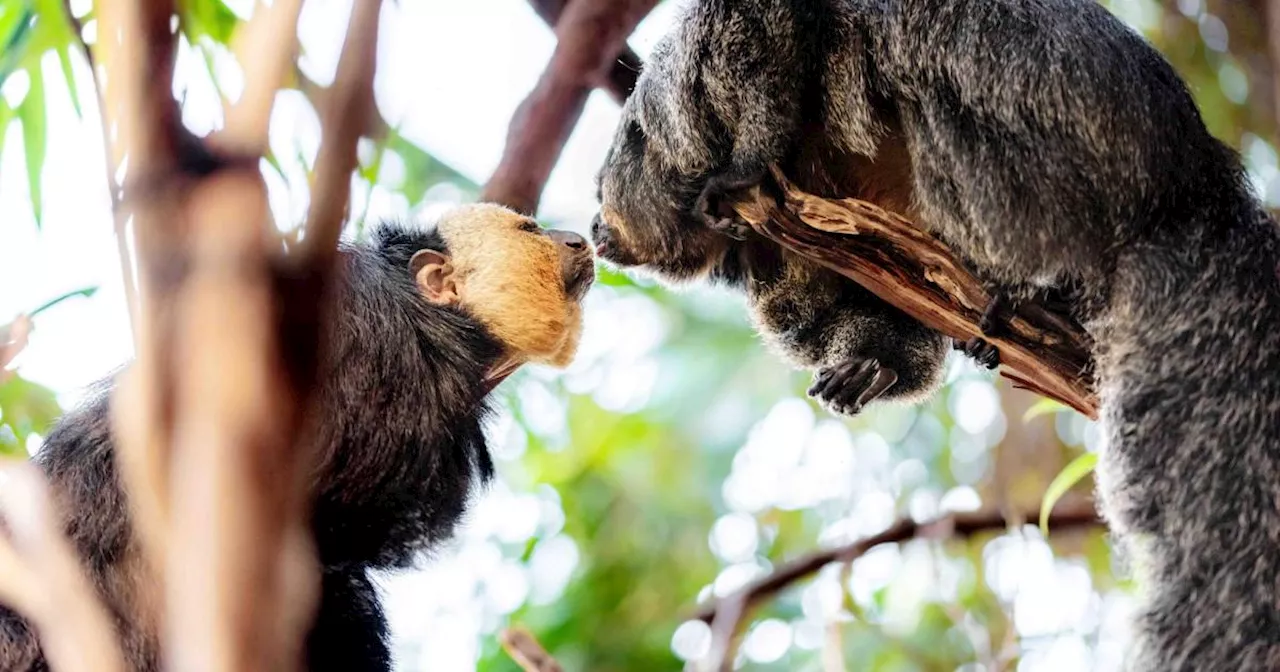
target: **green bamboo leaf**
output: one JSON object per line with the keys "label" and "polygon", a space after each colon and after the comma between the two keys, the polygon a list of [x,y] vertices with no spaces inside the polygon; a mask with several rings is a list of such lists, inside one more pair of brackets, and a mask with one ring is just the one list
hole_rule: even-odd
{"label": "green bamboo leaf", "polygon": [[43,312],[68,299],[79,296],[87,298],[91,297],[99,290],[98,286],[90,286],[66,293],[48,301],[26,314],[33,318]]}
{"label": "green bamboo leaf", "polygon": [[1046,398],[1040,400],[1027,410],[1023,417],[1024,424],[1040,416],[1053,414],[1065,410],[1069,410],[1069,407],[1055,400]]}
{"label": "green bamboo leaf", "polygon": [[1075,459],[1065,467],[1054,479],[1046,490],[1042,503],[1039,524],[1042,534],[1048,535],[1048,518],[1057,501],[1076,484],[1095,469],[1098,459],[1098,453],[1092,452],[1086,452]]}
{"label": "green bamboo leaf", "polygon": [[[3,422],[0,422],[0,454],[21,454],[31,433],[46,434],[61,414],[62,410],[53,391],[43,386],[25,379],[16,374],[11,374],[8,380],[0,384],[0,411],[3,415]],[[2,430],[7,426],[12,433],[13,443],[4,442],[4,435],[8,433]]]}
{"label": "green bamboo leaf", "polygon": [[67,87],[69,91],[72,103],[78,118],[83,118],[83,115],[76,85],[76,81],[72,67],[70,56],[70,49],[68,45],[63,45],[57,48],[60,63]]}
{"label": "green bamboo leaf", "polygon": [[24,2],[21,8],[6,7],[6,11],[0,17],[0,39],[3,39],[3,47],[0,51],[0,86],[7,78],[17,67],[25,54],[26,43],[31,36],[36,17],[34,9],[29,2]]}
{"label": "green bamboo leaf", "polygon": [[14,118],[15,114],[14,110],[0,97],[0,156],[3,156],[3,150],[8,128],[10,121]]}
{"label": "green bamboo leaf", "polygon": [[38,229],[41,225],[42,207],[41,175],[47,147],[47,121],[44,97],[44,85],[42,79],[29,70],[31,81],[30,90],[18,111],[22,124],[31,202]]}

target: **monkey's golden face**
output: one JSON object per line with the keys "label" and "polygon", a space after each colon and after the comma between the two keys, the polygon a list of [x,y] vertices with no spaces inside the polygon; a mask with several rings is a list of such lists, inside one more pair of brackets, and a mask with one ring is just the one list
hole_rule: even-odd
{"label": "monkey's golden face", "polygon": [[700,189],[698,183],[663,163],[660,150],[652,145],[635,107],[644,90],[639,87],[624,107],[621,121],[598,177],[601,209],[592,222],[591,235],[598,256],[618,266],[651,269],[667,280],[680,281],[695,279],[705,274],[727,248],[728,240],[710,230],[691,212]]}
{"label": "monkey's golden face", "polygon": [[425,249],[415,256],[414,272],[428,300],[438,303],[455,303],[480,320],[507,347],[509,357],[524,362],[536,362],[561,367],[569,363],[575,353],[582,326],[581,301],[595,278],[593,254],[585,238],[573,232],[541,229],[532,219],[495,204],[478,204],[456,208],[442,217],[436,225],[448,248],[447,255]]}

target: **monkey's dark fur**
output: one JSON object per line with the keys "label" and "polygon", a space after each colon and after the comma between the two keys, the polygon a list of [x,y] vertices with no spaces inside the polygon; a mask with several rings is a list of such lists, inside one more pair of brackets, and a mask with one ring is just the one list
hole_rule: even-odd
{"label": "monkey's dark fur", "polygon": [[[313,527],[323,573],[321,605],[307,645],[310,670],[390,670],[386,625],[376,591],[366,570],[409,566],[418,552],[450,536],[472,491],[492,477],[493,468],[480,425],[487,411],[484,379],[504,347],[467,311],[424,301],[410,269],[410,257],[422,248],[448,252],[439,232],[384,224],[367,244],[345,246],[342,290],[328,328],[328,355],[324,358],[314,426],[320,461],[314,479]],[[117,479],[109,431],[108,398],[105,391],[66,417],[48,437],[37,458],[70,518],[68,530],[123,632],[127,657],[134,669],[157,669],[155,642],[137,628],[129,589],[116,589],[134,548],[124,496]],[[0,667],[7,671],[44,669],[36,640],[17,617],[0,609]]]}
{"label": "monkey's dark fur", "polygon": [[[1280,232],[1249,189],[1237,154],[1209,134],[1184,83],[1154,49],[1092,0],[702,0],[693,3],[670,36],[656,48],[629,102],[602,174],[603,215],[594,232],[601,251],[624,265],[648,265],[671,277],[688,277],[707,267],[757,293],[767,287],[794,297],[783,310],[764,308],[766,331],[793,311],[814,331],[851,330],[861,350],[898,348],[906,324],[866,298],[843,302],[777,283],[780,263],[755,238],[733,244],[741,228],[717,216],[715,202],[725,186],[748,184],[774,161],[812,192],[867,198],[914,220],[953,246],[984,277],[1024,294],[1049,285],[1076,287],[1078,315],[1095,340],[1102,409],[1109,438],[1099,475],[1104,511],[1136,561],[1150,593],[1138,616],[1132,670],[1280,670]],[[898,327],[885,335],[862,328],[865,319],[882,319]]]}

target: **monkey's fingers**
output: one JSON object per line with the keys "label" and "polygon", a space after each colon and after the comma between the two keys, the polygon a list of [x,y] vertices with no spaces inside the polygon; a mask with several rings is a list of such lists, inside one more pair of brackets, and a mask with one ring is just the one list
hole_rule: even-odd
{"label": "monkey's fingers", "polygon": [[1012,301],[1007,293],[997,291],[985,308],[979,323],[979,327],[983,334],[990,336],[996,336],[1003,327],[1008,312],[1012,305]]}
{"label": "monkey's fingers", "polygon": [[961,351],[988,369],[996,369],[1000,363],[999,348],[980,337],[975,337],[965,341],[953,339],[955,349]]}
{"label": "monkey's fingers", "polygon": [[692,213],[700,219],[712,230],[739,241],[744,240],[751,234],[752,230],[750,226],[738,220],[729,202],[731,194],[758,185],[765,174],[763,169],[754,170],[733,170],[713,175],[708,178],[697,198]]}
{"label": "monkey's fingers", "polygon": [[810,391],[811,395],[821,400],[834,412],[846,415],[855,415],[868,403],[881,395],[899,380],[896,372],[883,366],[873,358],[854,358],[835,366],[822,370]]}

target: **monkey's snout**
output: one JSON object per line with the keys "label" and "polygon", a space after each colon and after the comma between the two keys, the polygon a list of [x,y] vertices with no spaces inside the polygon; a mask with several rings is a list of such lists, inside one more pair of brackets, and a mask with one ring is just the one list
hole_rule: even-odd
{"label": "monkey's snout", "polygon": [[579,234],[572,232],[559,232],[560,234],[556,240],[574,251],[582,251],[588,249],[588,243],[587,239]]}
{"label": "monkey's snout", "polygon": [[595,245],[595,251],[597,256],[606,257],[609,250],[610,237],[608,228],[603,219],[602,214],[598,213],[593,217],[590,227],[590,236]]}

